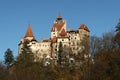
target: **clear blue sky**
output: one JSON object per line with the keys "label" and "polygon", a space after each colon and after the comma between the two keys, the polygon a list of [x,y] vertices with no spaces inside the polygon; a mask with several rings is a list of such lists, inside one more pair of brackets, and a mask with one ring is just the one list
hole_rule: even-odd
{"label": "clear blue sky", "polygon": [[91,32],[91,35],[94,35],[101,36],[103,32],[104,33],[113,30],[115,30],[114,26],[118,23],[118,19],[120,18],[120,0],[0,0],[0,60],[3,60],[3,56],[5,51],[9,48],[13,51],[14,55],[17,56],[18,52],[18,43],[20,42],[20,38],[24,36],[26,32],[28,24],[30,23],[32,27],[34,35],[38,41],[44,38],[50,37],[50,31],[54,21],[58,15],[60,13],[65,20],[66,18],[67,24],[67,26],[71,28],[72,29],[78,29],[79,25],[83,23],[87,25]]}

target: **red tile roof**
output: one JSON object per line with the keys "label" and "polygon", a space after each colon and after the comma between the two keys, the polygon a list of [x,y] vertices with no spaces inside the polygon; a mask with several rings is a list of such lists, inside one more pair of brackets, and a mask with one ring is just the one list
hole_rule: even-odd
{"label": "red tile roof", "polygon": [[41,41],[43,42],[50,42],[50,39],[45,39],[43,40]]}
{"label": "red tile roof", "polygon": [[30,24],[29,23],[27,31],[25,35],[25,37],[34,37]]}
{"label": "red tile roof", "polygon": [[60,34],[61,36],[65,36],[67,34],[65,30],[66,29],[62,29],[61,33]]}
{"label": "red tile roof", "polygon": [[57,18],[60,19],[63,17],[60,15],[59,14]]}
{"label": "red tile roof", "polygon": [[62,23],[54,23],[53,27],[51,31],[55,31],[56,28],[58,32],[60,31],[63,26],[64,26],[65,22],[60,22]]}
{"label": "red tile roof", "polygon": [[57,37],[55,35],[52,40],[53,43],[56,43],[57,41]]}
{"label": "red tile roof", "polygon": [[32,42],[28,39],[23,40],[28,43],[30,42]]}
{"label": "red tile roof", "polygon": [[79,28],[79,29],[83,29],[89,32],[90,32],[86,25],[82,24],[81,24]]}

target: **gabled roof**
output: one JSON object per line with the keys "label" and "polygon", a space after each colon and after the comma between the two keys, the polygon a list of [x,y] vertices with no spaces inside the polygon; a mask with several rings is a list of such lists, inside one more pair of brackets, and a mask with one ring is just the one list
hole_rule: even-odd
{"label": "gabled roof", "polygon": [[27,31],[25,35],[25,37],[34,37],[30,24],[29,23]]}
{"label": "gabled roof", "polygon": [[55,22],[52,29],[51,30],[51,31],[55,31],[55,29],[58,31],[60,31],[63,26],[64,26],[65,22],[63,22],[59,23]]}
{"label": "gabled roof", "polygon": [[89,32],[90,32],[86,25],[82,24],[81,24],[79,28],[79,29],[83,29]]}
{"label": "gabled roof", "polygon": [[65,36],[67,34],[65,30],[66,29],[62,29],[61,33],[60,34],[61,36]]}
{"label": "gabled roof", "polygon": [[[59,32],[61,30],[65,23],[66,22],[62,20],[62,16],[60,15],[58,15],[57,18],[57,20],[55,21],[51,30],[51,32],[54,32],[56,30]],[[60,24],[59,22],[60,20]]]}

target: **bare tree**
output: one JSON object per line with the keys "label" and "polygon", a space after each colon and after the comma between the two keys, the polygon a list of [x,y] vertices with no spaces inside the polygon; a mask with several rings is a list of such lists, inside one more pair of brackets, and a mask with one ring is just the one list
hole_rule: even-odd
{"label": "bare tree", "polygon": [[90,41],[90,53],[93,55],[99,51],[100,49],[101,39],[99,37],[95,36],[91,36]]}

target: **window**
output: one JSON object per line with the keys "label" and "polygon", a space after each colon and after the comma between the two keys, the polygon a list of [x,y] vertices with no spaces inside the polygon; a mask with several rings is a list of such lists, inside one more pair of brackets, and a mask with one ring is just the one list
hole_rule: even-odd
{"label": "window", "polygon": [[76,37],[75,38],[76,40]]}

